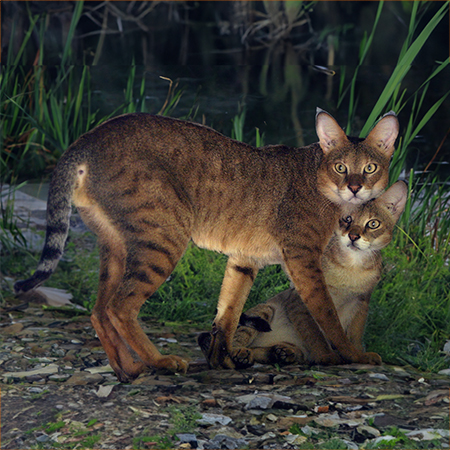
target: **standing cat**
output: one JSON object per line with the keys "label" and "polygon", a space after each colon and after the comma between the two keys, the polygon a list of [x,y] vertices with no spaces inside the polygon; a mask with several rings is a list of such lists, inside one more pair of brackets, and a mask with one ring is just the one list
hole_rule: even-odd
{"label": "standing cat", "polygon": [[119,380],[125,381],[136,378],[147,366],[185,372],[188,363],[180,357],[160,354],[140,327],[137,318],[141,306],[169,276],[191,239],[199,246],[225,253],[229,256],[218,304],[208,359],[211,367],[235,367],[228,355],[244,304],[259,268],[268,264],[282,264],[314,317],[344,360],[371,362],[379,355],[361,353],[346,337],[326,287],[320,265],[321,255],[331,236],[343,204],[357,205],[378,196],[387,186],[389,162],[398,132],[398,120],[393,112],[386,114],[365,139],[349,138],[329,114],[319,109],[316,118],[316,128],[320,142],[300,149],[279,145],[256,148],[228,138],[207,127],[175,119],[145,114],[129,114],[112,119],[80,137],[62,156],[53,174],[49,192],[46,241],[38,268],[31,278],[15,283],[16,292],[26,292],[46,280],[55,269],[62,254],[69,227],[69,218],[73,201],[84,221],[98,237],[100,256],[100,273],[98,295],[91,320]]}
{"label": "standing cat", "polygon": [[[363,335],[369,308],[370,296],[380,277],[382,261],[380,250],[388,245],[392,238],[394,228],[404,209],[407,197],[407,188],[404,182],[398,181],[379,197],[344,214],[322,257],[322,266],[327,287],[331,295],[343,328],[350,341],[358,350],[363,351]],[[332,356],[330,348],[320,329],[294,289],[290,288],[265,302],[254,307],[241,316],[242,326],[239,326],[234,337],[232,359],[238,367],[250,366],[253,362],[266,363],[339,363],[339,358]]]}

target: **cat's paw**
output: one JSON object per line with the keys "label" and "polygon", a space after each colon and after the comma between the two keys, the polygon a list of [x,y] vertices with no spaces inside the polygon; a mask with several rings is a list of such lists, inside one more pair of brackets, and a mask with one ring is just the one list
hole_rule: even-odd
{"label": "cat's paw", "polygon": [[162,355],[160,359],[155,363],[151,366],[156,369],[161,369],[166,370],[173,373],[181,373],[186,374],[189,364],[187,360],[177,356],[173,355]]}
{"label": "cat's paw", "polygon": [[227,350],[226,342],[223,334],[220,330],[215,332],[206,332],[200,333],[197,339],[199,345],[210,367],[214,369],[234,369],[235,365]]}
{"label": "cat's paw", "polygon": [[326,354],[320,355],[320,357],[312,358],[312,362],[315,364],[328,366],[345,364],[345,361],[339,354],[335,353],[328,353]]}
{"label": "cat's paw", "polygon": [[236,369],[242,369],[250,367],[254,364],[254,357],[253,350],[249,348],[241,347],[242,348],[233,349],[230,356],[232,360],[235,365]]}
{"label": "cat's paw", "polygon": [[281,344],[278,344],[271,347],[269,353],[269,359],[272,364],[276,364],[274,363],[285,365],[292,364],[298,362],[296,350],[293,347]]}
{"label": "cat's paw", "polygon": [[358,362],[362,364],[379,365],[383,364],[382,363],[382,358],[377,353],[371,352],[365,352],[367,353],[363,353],[361,358],[360,358]]}

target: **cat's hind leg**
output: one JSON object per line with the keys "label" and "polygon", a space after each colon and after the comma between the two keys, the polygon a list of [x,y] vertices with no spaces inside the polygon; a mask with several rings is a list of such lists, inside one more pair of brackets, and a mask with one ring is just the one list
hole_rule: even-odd
{"label": "cat's hind leg", "polygon": [[110,299],[116,294],[121,282],[121,277],[125,270],[125,249],[121,249],[117,247],[113,250],[108,245],[100,244],[100,274],[99,285],[96,304],[92,312],[91,319],[92,324],[97,334],[108,357],[109,362],[114,371],[121,382],[127,382],[135,378],[145,370],[146,366],[136,354],[133,355],[126,343],[119,334],[113,325],[107,313],[107,305]]}
{"label": "cat's hind leg", "polygon": [[164,245],[153,240],[140,239],[129,239],[126,245],[127,251],[126,265],[120,286],[115,294],[109,301],[106,307],[106,313],[111,323],[122,338],[148,367],[156,369],[164,369],[174,372],[186,372],[188,365],[187,360],[174,355],[162,355],[156,347],[145,334],[138,321],[138,314],[146,299],[150,297],[169,276],[187,246],[187,241],[182,245],[177,245],[178,249],[169,251]]}
{"label": "cat's hind leg", "polygon": [[100,250],[100,275],[97,301],[92,313],[91,321],[107,354],[109,360],[120,381],[128,381],[135,378],[148,367],[156,369],[166,369],[173,372],[186,372],[188,364],[185,359],[172,355],[163,356],[140,327],[138,320],[138,313],[145,300],[153,294],[168,277],[181,257],[189,241],[188,233],[178,230],[169,235],[170,228],[162,223],[157,227],[144,227],[136,223],[131,216],[122,224],[112,223],[98,207],[93,206],[89,208],[79,208],[83,220],[99,236]]}

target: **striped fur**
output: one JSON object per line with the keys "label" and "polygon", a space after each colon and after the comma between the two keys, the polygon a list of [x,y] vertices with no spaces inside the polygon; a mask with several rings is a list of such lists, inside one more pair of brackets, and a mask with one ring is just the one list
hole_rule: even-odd
{"label": "striped fur", "polygon": [[[92,314],[92,322],[118,378],[125,381],[137,377],[146,367],[185,371],[188,363],[177,356],[160,354],[139,326],[137,318],[140,307],[169,276],[191,240],[199,246],[227,254],[229,258],[219,300],[208,359],[212,367],[233,367],[228,354],[244,303],[260,267],[269,264],[282,264],[330,339],[347,361],[364,360],[364,356],[346,340],[324,282],[320,266],[320,256],[330,236],[342,204],[357,204],[379,195],[387,184],[389,161],[398,129],[398,121],[392,112],[380,121],[365,140],[348,138],[331,116],[319,110],[315,125],[321,142],[302,148],[292,148],[280,145],[257,148],[229,139],[207,127],[179,120],[145,114],[130,114],[111,119],[78,139],[63,155],[54,173],[48,200],[48,225],[46,242],[38,269],[31,278],[16,284],[17,292],[24,292],[42,283],[54,270],[63,250],[68,231],[71,201],[76,206],[83,220],[98,237],[100,253],[100,269],[97,302]],[[366,167],[378,168],[367,174]]]}

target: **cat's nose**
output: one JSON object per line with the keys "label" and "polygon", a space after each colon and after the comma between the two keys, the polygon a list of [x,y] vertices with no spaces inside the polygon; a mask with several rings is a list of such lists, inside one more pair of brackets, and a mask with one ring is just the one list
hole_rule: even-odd
{"label": "cat's nose", "polygon": [[350,233],[349,235],[349,239],[353,242],[354,242],[360,238],[360,236],[361,235],[357,234]]}
{"label": "cat's nose", "polygon": [[359,190],[360,190],[362,186],[360,185],[348,185],[349,190],[355,195],[356,195]]}

